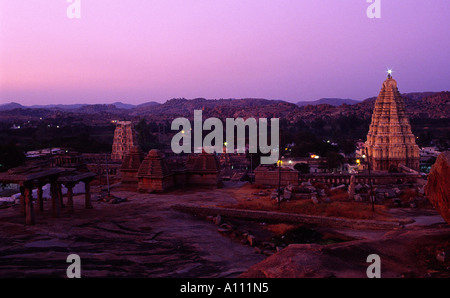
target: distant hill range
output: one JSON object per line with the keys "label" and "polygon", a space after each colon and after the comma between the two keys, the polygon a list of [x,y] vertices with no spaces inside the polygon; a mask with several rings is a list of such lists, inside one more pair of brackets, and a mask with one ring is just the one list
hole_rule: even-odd
{"label": "distant hill range", "polygon": [[343,104],[347,104],[350,105],[359,103],[360,101],[355,100],[351,99],[331,98],[323,98],[318,100],[312,101],[302,101],[297,103],[298,106],[316,105],[323,104],[327,104],[333,106],[339,106]]}
{"label": "distant hill range", "polygon": [[[139,119],[144,118],[156,121],[172,120],[176,117],[184,117],[193,118],[193,110],[202,110],[204,118],[208,117],[229,118],[247,117],[264,118],[279,118],[283,120],[294,121],[302,120],[307,122],[319,118],[335,118],[352,115],[366,119],[371,117],[376,97],[372,97],[359,102],[351,99],[325,98],[308,102],[301,102],[296,104],[278,100],[271,100],[255,98],[237,99],[206,99],[202,98],[190,99],[181,98],[171,99],[162,104],[155,102],[150,102],[138,105],[133,105],[120,102],[109,104],[38,105],[32,106],[24,106],[14,102],[0,105],[0,121],[10,121],[29,120],[42,117],[43,118],[71,117],[80,121],[88,118],[90,122],[120,119]],[[434,119],[449,118],[450,91],[441,92],[420,92],[401,94],[404,98],[407,112],[411,118],[430,118]]]}
{"label": "distant hill range", "polygon": [[116,109],[133,109],[139,107],[153,106],[160,105],[160,103],[154,102],[149,102],[142,104],[138,105],[128,104],[120,102],[116,102],[111,104],[61,104],[37,105],[25,106],[15,102],[3,104],[0,105],[0,111],[6,111],[16,109],[37,109],[60,110],[66,110],[71,111],[82,110],[86,107],[96,107],[99,109],[111,108]]}

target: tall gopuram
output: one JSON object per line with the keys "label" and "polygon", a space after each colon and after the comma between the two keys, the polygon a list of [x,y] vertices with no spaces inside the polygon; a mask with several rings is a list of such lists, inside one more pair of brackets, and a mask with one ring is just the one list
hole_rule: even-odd
{"label": "tall gopuram", "polygon": [[113,160],[123,160],[124,158],[130,151],[134,146],[138,146],[137,137],[135,130],[133,128],[131,121],[118,121],[116,124],[116,128],[114,133],[114,137],[111,158]]}
{"label": "tall gopuram", "polygon": [[383,83],[382,88],[376,100],[370,127],[365,145],[367,149],[368,158],[372,169],[376,171],[387,171],[397,169],[399,165],[403,165],[417,171],[419,170],[419,148],[415,142],[415,137],[412,133],[410,124],[406,114],[404,101],[398,90],[396,81],[394,80],[389,72],[388,77]]}

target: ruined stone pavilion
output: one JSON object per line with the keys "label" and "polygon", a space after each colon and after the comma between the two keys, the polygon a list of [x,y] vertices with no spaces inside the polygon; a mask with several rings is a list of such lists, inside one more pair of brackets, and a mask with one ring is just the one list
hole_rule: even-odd
{"label": "ruined stone pavilion", "polygon": [[396,82],[389,73],[387,78],[383,83],[382,88],[376,100],[369,131],[365,145],[367,157],[373,170],[378,171],[387,171],[395,169],[402,165],[417,171],[419,170],[419,148],[415,142],[415,137],[412,132],[411,127],[405,109],[404,101],[398,90]]}
{"label": "ruined stone pavilion", "polygon": [[63,195],[61,189],[63,184],[67,189],[67,213],[74,213],[73,194],[73,189],[78,182],[83,182],[85,186],[85,209],[92,209],[90,189],[90,183],[96,175],[90,172],[81,173],[69,168],[45,168],[38,166],[21,166],[0,174],[0,183],[13,183],[19,185],[21,194],[20,199],[20,212],[25,218],[26,225],[35,225],[35,217],[32,193],[35,187],[37,190],[37,198],[36,203],[40,212],[44,212],[43,190],[43,186],[47,184],[51,184],[52,214],[53,217],[60,217],[60,209],[63,204]]}

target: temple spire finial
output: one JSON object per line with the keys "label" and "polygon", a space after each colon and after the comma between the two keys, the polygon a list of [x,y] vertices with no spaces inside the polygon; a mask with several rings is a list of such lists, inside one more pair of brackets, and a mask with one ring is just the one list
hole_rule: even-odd
{"label": "temple spire finial", "polygon": [[392,79],[392,74],[393,70],[392,69],[388,69],[387,71],[388,75],[388,79]]}

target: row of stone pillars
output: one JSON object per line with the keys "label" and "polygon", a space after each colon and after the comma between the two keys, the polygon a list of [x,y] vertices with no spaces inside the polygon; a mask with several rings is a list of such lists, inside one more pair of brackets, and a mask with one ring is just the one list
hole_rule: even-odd
{"label": "row of stone pillars", "polygon": [[[32,191],[34,187],[34,184],[30,182],[25,182],[20,188],[20,190],[22,195],[20,199],[21,214],[26,217],[26,224],[31,225],[35,224],[35,220],[33,202]],[[62,189],[62,183],[50,182],[51,187],[50,190],[52,201],[52,216],[57,218],[60,217],[60,211],[61,207],[64,207]],[[68,182],[64,184],[67,189],[67,213],[74,213],[73,194],[73,188],[79,182]],[[37,189],[37,205],[40,212],[44,212],[43,196],[43,192],[42,188],[45,184],[40,183],[36,185]],[[91,200],[90,187],[90,181],[83,181],[85,184],[85,209],[93,209]]]}

